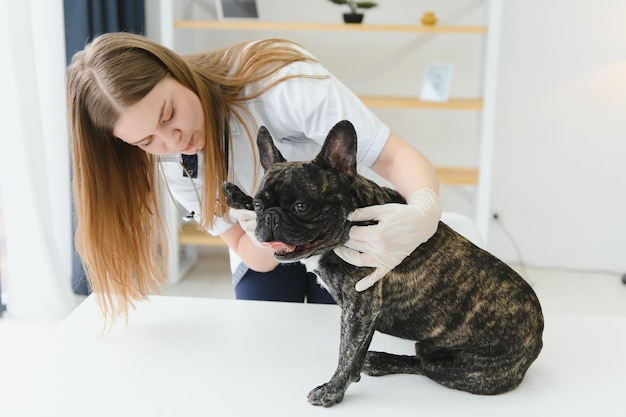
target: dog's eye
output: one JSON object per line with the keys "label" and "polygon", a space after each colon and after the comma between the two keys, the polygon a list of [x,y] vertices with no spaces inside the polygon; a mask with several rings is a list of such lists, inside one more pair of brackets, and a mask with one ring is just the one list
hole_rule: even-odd
{"label": "dog's eye", "polygon": [[294,205],[294,211],[298,213],[302,213],[306,211],[308,209],[308,205],[306,203],[298,202]]}
{"label": "dog's eye", "polygon": [[254,211],[257,212],[262,211],[263,207],[261,203],[260,202],[255,200],[252,204],[253,206]]}

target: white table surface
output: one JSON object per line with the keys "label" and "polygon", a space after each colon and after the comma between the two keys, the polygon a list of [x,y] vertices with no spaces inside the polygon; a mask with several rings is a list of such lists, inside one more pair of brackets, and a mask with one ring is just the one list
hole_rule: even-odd
{"label": "white table surface", "polygon": [[[304,399],[309,390],[329,379],[336,365],[339,340],[339,307],[330,306],[155,296],[132,311],[127,325],[119,321],[109,333],[101,337],[102,321],[93,297],[87,298],[61,325],[48,346],[42,346],[41,355],[16,358],[22,371],[0,405],[0,416],[221,416],[349,416],[353,417],[372,416],[626,416],[626,317],[547,316],[543,350],[518,389],[499,396],[477,396],[444,388],[422,376],[396,375],[377,378],[363,376],[360,382],[349,387],[343,402],[329,409],[312,406]],[[372,347],[397,353],[412,353],[413,343],[376,333]]]}

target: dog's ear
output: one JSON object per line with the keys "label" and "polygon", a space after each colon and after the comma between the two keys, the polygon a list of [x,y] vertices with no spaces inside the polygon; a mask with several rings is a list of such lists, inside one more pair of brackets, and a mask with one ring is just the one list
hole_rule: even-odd
{"label": "dog's ear", "polygon": [[277,149],[269,132],[264,126],[261,126],[258,132],[257,141],[257,145],[259,150],[261,165],[266,172],[273,164],[286,161],[278,149]]}
{"label": "dog's ear", "polygon": [[326,137],[324,145],[315,160],[318,164],[336,169],[352,178],[357,174],[356,162],[357,142],[357,137],[355,129],[351,122],[345,120],[339,122],[334,126]]}

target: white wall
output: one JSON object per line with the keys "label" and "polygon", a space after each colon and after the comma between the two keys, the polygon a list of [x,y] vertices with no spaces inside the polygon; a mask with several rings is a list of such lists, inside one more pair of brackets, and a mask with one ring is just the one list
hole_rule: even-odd
{"label": "white wall", "polygon": [[[626,2],[619,0],[600,0],[592,2],[581,0],[511,0],[503,2],[502,31],[496,119],[496,139],[492,204],[518,242],[526,260],[535,264],[626,271]],[[516,259],[499,227],[493,226],[490,246],[505,258]]]}
{"label": "white wall", "polygon": [[[525,261],[537,265],[626,271],[626,193],[624,160],[626,155],[626,3],[622,0],[503,0],[499,68],[497,90],[492,208],[517,241]],[[482,42],[474,35],[425,35],[346,33],[189,31],[178,29],[174,48],[181,52],[197,51],[244,40],[270,36],[290,37],[309,47],[332,72],[358,93],[419,94],[425,66],[430,62],[439,61],[456,63],[451,96],[474,97],[480,92]],[[479,117],[476,113],[376,109],[377,113],[399,134],[427,154],[436,164],[470,166],[477,162]],[[366,11],[366,23],[416,23],[425,10],[435,10],[442,24],[483,24],[487,21],[481,0],[457,0],[444,2],[432,0],[380,0],[378,8]],[[273,21],[339,22],[343,9],[325,0],[291,0],[288,10],[280,0],[257,0],[261,19]],[[444,209],[472,214],[475,196],[469,187],[442,187]],[[488,248],[507,261],[518,261],[512,245],[497,223],[492,223]],[[211,18],[212,0],[175,3],[176,18]],[[150,36],[158,38],[157,0],[148,0]]]}

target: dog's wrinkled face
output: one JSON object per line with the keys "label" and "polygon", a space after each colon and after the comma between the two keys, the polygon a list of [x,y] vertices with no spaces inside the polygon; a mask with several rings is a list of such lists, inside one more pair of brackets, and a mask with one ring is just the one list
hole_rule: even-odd
{"label": "dog's wrinkled face", "polygon": [[232,183],[224,183],[223,190],[230,208],[253,210],[257,213],[256,237],[263,244],[274,249],[276,259],[282,262],[293,262],[329,251],[345,242],[348,238],[350,224],[345,217],[356,208],[356,201],[352,193],[352,183],[356,175],[356,132],[350,122],[340,122],[330,131],[320,152],[314,160],[307,162],[287,162],[275,146],[269,132],[262,126],[259,131],[257,141],[262,165],[265,171],[263,181],[257,194],[252,198],[248,196]]}
{"label": "dog's wrinkled face", "polygon": [[252,205],[257,215],[256,238],[274,249],[276,258],[281,262],[293,262],[331,250],[347,240],[349,227],[345,216],[355,208],[350,193],[350,182],[356,173],[355,151],[356,147],[356,135],[352,125],[339,125],[331,130],[320,153],[312,162],[287,162],[275,146],[269,133],[265,128],[261,128],[257,139],[261,161],[265,174],[262,185],[252,201]]}
{"label": "dog's wrinkled face", "polygon": [[308,163],[288,163],[276,164],[266,174],[263,186],[253,199],[253,207],[257,215],[257,224],[256,237],[261,242],[265,242],[274,249],[276,258],[282,262],[295,261],[330,250],[347,240],[346,217],[347,213],[341,202],[346,198],[345,192],[340,185],[341,179],[313,163]]}

